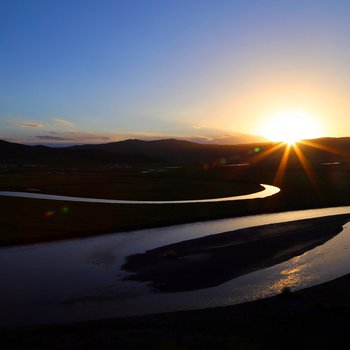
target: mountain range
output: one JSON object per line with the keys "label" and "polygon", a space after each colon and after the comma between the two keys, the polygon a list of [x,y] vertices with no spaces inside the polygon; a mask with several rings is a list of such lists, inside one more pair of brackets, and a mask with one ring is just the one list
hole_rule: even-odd
{"label": "mountain range", "polygon": [[[137,139],[128,140],[101,144],[91,144],[58,148],[43,146],[29,146],[0,140],[0,164],[27,164],[32,163],[45,165],[66,164],[87,164],[164,162],[177,163],[205,162],[222,160],[226,163],[235,163],[250,162],[264,158],[265,162],[277,161],[281,159],[285,147],[281,147],[270,155],[265,157],[260,155],[276,147],[276,143],[269,142],[235,145],[202,144],[188,141],[169,139],[150,141],[144,141]],[[333,162],[350,160],[350,138],[344,138],[325,138],[310,140],[308,144],[299,144],[300,149],[309,162]]]}

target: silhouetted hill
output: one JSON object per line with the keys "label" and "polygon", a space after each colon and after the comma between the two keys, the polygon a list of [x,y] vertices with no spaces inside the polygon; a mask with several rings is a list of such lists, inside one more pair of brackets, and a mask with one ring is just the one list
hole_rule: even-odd
{"label": "silhouetted hill", "polygon": [[[96,145],[85,145],[72,147],[73,149],[86,150],[101,150],[114,153],[115,152],[123,154],[137,154],[156,158],[165,161],[190,162],[217,160],[222,158],[227,162],[233,163],[246,162],[261,160],[266,163],[275,162],[280,160],[285,149],[285,145],[268,155],[262,156],[263,153],[275,148],[278,144],[270,142],[265,142],[249,144],[233,145],[223,145],[201,144],[188,141],[176,140],[172,139],[151,141],[143,141],[135,139]],[[299,149],[303,152],[310,162],[333,162],[348,159],[350,154],[350,138],[321,138],[307,141],[298,145]],[[292,148],[291,153],[291,162],[295,157],[295,152]]]}
{"label": "silhouetted hill", "polygon": [[141,155],[128,154],[120,154],[117,152],[112,153],[97,149],[91,149],[87,152],[83,150],[69,147],[65,148],[55,148],[44,146],[29,146],[0,140],[0,164],[2,163],[20,165],[36,164],[43,165],[50,165],[63,164],[72,165],[87,164],[110,163],[134,163],[156,161],[156,159]]}
{"label": "silhouetted hill", "polygon": [[[287,146],[270,142],[236,145],[223,145],[201,144],[188,141],[171,139],[148,141],[134,139],[103,144],[95,144],[58,148],[43,146],[28,146],[4,141],[0,141],[0,162],[25,163],[57,164],[64,163],[75,164],[88,163],[92,164],[103,163],[117,163],[125,162],[129,163],[146,162],[174,162],[178,163],[201,162],[215,162],[219,164],[241,163],[248,162],[253,163],[258,162],[263,165],[275,165],[279,163]],[[298,148],[310,164],[318,164],[324,162],[341,162],[350,160],[350,137],[343,138],[323,138],[312,140],[307,140],[303,143],[298,143]],[[289,164],[300,163],[297,152],[291,147]]]}
{"label": "silhouetted hill", "polygon": [[72,149],[85,150],[100,150],[113,153],[118,153],[126,155],[134,155],[136,154],[159,159],[163,161],[176,161],[183,162],[199,160],[203,157],[206,158],[211,157],[216,145],[208,145],[200,144],[188,141],[169,139],[150,141],[144,141],[135,139],[96,145],[85,145],[72,147]]}
{"label": "silhouetted hill", "polygon": [[273,143],[260,143],[236,145],[224,145],[202,144],[183,140],[169,139],[150,141],[145,141],[135,139],[96,145],[85,145],[72,147],[73,149],[86,150],[101,150],[114,153],[114,152],[131,155],[136,154],[142,155],[150,157],[154,157],[162,161],[179,162],[201,162],[217,160],[224,157],[227,162],[232,162],[249,161],[255,154],[254,150],[271,147]]}

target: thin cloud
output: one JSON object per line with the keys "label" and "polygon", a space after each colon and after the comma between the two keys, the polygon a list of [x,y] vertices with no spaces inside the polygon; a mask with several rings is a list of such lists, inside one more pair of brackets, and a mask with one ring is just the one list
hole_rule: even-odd
{"label": "thin cloud", "polygon": [[73,139],[62,137],[46,135],[38,135],[34,137],[36,137],[36,138],[44,140],[53,141],[73,141]]}
{"label": "thin cloud", "polygon": [[62,133],[53,131],[49,131],[48,134],[35,136],[36,139],[46,140],[48,142],[53,141],[68,142],[66,141],[80,143],[87,143],[91,142],[93,143],[97,142],[110,141],[110,137],[104,136],[106,135],[93,134],[93,133],[63,132]]}
{"label": "thin cloud", "polygon": [[34,122],[18,122],[17,125],[22,128],[43,128],[44,126],[42,124]]}
{"label": "thin cloud", "polygon": [[68,132],[69,137],[70,137],[75,140],[80,142],[91,141],[98,141],[100,140],[105,141],[110,140],[110,137],[103,135],[88,133],[70,132]]}
{"label": "thin cloud", "polygon": [[54,124],[58,126],[60,126],[71,127],[75,125],[73,122],[63,119],[57,118],[53,118]]}
{"label": "thin cloud", "polygon": [[204,126],[199,124],[196,124],[192,125],[192,128],[195,129],[206,129],[208,128]]}

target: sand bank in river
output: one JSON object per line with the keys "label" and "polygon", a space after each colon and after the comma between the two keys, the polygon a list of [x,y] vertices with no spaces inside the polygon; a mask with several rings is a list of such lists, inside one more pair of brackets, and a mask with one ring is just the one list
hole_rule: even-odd
{"label": "sand bank in river", "polygon": [[127,261],[122,268],[131,273],[126,279],[141,281],[150,281],[153,287],[160,291],[185,291],[213,287],[239,276],[280,263],[305,252],[327,241],[342,231],[342,227],[350,218],[349,214],[339,215],[274,224],[265,225],[222,233],[160,247],[146,252],[128,257]]}

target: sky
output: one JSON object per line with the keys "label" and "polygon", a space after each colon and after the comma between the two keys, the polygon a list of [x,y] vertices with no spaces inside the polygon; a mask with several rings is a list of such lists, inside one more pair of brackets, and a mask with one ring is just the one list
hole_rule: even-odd
{"label": "sky", "polygon": [[350,136],[350,1],[344,0],[86,0],[0,0],[0,139],[29,144],[68,144],[109,142],[129,138],[141,138],[146,139],[172,137],[203,141],[231,140],[230,136],[261,135],[269,118],[284,115],[285,111],[298,111],[314,118],[322,131],[319,136]]}

